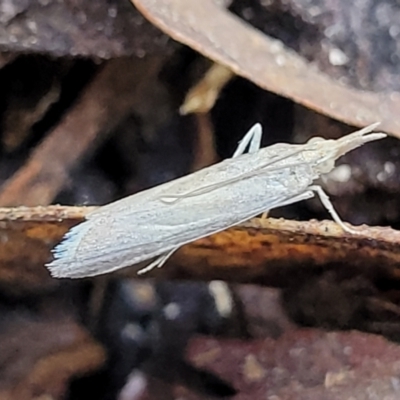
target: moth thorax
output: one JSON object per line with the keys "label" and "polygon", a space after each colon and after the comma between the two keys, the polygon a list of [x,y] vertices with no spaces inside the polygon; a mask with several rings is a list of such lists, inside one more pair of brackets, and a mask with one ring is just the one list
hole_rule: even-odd
{"label": "moth thorax", "polygon": [[318,162],[317,168],[319,173],[321,174],[325,174],[331,172],[335,167],[335,160],[331,158],[331,159],[326,160],[319,163]]}

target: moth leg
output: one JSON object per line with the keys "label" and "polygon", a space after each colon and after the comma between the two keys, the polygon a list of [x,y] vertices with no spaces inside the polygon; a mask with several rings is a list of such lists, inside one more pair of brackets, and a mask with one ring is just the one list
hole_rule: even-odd
{"label": "moth leg", "polygon": [[325,192],[321,187],[317,185],[313,185],[308,188],[318,194],[322,203],[327,210],[331,215],[334,221],[346,232],[353,234],[358,234],[360,233],[346,226],[337,213],[334,208],[328,196]]}
{"label": "moth leg", "polygon": [[136,273],[139,275],[141,275],[150,271],[155,268],[161,268],[170,257],[179,247],[177,247],[172,250],[159,256],[152,262],[147,266],[143,268]]}
{"label": "moth leg", "polygon": [[250,144],[248,153],[252,153],[256,152],[260,149],[262,134],[262,127],[260,123],[256,123],[246,134],[240,142],[237,148],[232,157],[232,159],[244,153],[248,145]]}

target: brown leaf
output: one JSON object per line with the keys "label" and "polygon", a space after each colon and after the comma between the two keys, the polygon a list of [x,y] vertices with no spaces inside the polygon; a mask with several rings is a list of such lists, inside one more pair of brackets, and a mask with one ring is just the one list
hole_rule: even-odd
{"label": "brown leaf", "polygon": [[223,279],[240,282],[255,282],[270,285],[286,286],[292,273],[298,274],[302,271],[320,270],[322,268],[345,268],[349,270],[374,273],[384,270],[393,277],[397,276],[400,257],[398,246],[400,232],[387,228],[362,226],[357,228],[359,235],[351,235],[344,233],[335,223],[328,221],[312,221],[302,222],[268,218],[267,220],[255,219],[240,226],[200,240],[182,248],[177,254],[174,260],[181,269],[182,273],[198,279]]}
{"label": "brown leaf", "polygon": [[69,208],[53,206],[54,207],[16,208],[3,208],[0,212],[1,216],[0,233],[1,240],[0,283],[3,292],[24,293],[42,293],[45,288],[53,288],[60,283],[52,279],[44,266],[45,261],[51,258],[49,250],[62,236],[68,230],[70,226],[82,220],[84,215],[90,208]]}
{"label": "brown leaf", "polygon": [[361,127],[382,120],[382,129],[400,138],[400,119],[397,111],[400,106],[400,96],[397,92],[389,93],[379,93],[357,90],[333,80],[295,53],[287,48],[279,41],[268,37],[217,5],[214,1],[190,2],[179,0],[131,0],[143,15],[172,38],[189,46],[216,62],[229,67],[232,71],[265,89],[286,97],[326,115],[352,125]]}
{"label": "brown leaf", "polygon": [[0,398],[6,400],[10,399],[28,400],[47,395],[53,398],[63,398],[69,380],[73,378],[100,368],[105,358],[104,350],[79,326],[71,319],[66,318],[50,320],[28,317],[21,313],[14,313],[10,318],[5,318],[3,313],[0,338]]}
{"label": "brown leaf", "polygon": [[[396,279],[399,275],[398,267],[400,260],[400,232],[387,228],[362,226],[357,228],[359,235],[351,235],[343,232],[340,227],[333,222],[324,221],[320,222],[315,221],[301,222],[270,218],[265,220],[255,219],[242,225],[197,241],[181,248],[162,269],[153,271],[144,277],[155,276],[180,279],[187,278],[204,280],[223,279],[235,282],[255,282],[264,284],[286,286],[292,274],[325,268],[343,268],[350,273],[384,274],[390,279]],[[70,227],[82,221],[86,213],[94,208],[51,206],[27,208],[0,208],[0,285],[8,289],[33,291],[52,286],[60,281],[51,279],[43,264],[51,260],[50,250]],[[122,270],[126,273],[136,277],[137,268]]]}
{"label": "brown leaf", "polygon": [[[200,367],[210,369],[228,381],[233,382],[239,393],[234,400],[253,400],[278,398],[284,400],[299,400],[303,399],[324,400],[354,399],[361,400],[370,399],[372,394],[377,398],[397,399],[400,394],[398,382],[400,347],[378,336],[358,332],[342,333],[326,333],[318,330],[292,329],[275,340],[270,338],[245,342],[238,340],[222,340],[199,338],[193,341],[190,347],[190,358]],[[200,398],[192,394],[184,397],[192,400]]]}

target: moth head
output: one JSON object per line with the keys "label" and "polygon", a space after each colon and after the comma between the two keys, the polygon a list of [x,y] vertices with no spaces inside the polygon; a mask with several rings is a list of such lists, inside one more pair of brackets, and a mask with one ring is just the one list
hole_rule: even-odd
{"label": "moth head", "polygon": [[382,133],[370,133],[376,128],[378,124],[378,122],[367,127],[336,140],[328,140],[318,137],[311,138],[307,143],[310,144],[315,145],[315,150],[319,156],[317,163],[316,161],[318,172],[322,174],[328,173],[334,168],[336,160],[345,154],[368,142],[377,140],[386,137],[386,134]]}
{"label": "moth head", "polygon": [[322,174],[329,173],[335,166],[336,155],[335,144],[335,140],[329,140],[319,137],[313,137],[306,143],[309,145],[314,145],[310,147],[313,154],[312,157],[315,161],[315,167],[318,173],[318,174]]}

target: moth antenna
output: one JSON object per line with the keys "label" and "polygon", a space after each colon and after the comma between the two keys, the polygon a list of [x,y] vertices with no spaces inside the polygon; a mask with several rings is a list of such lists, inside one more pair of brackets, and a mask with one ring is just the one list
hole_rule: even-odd
{"label": "moth antenna", "polygon": [[371,133],[381,122],[377,122],[358,131],[354,132],[339,139],[336,142],[337,147],[336,158],[338,158],[347,153],[366,143],[384,138],[388,135],[382,132],[375,133]]}

